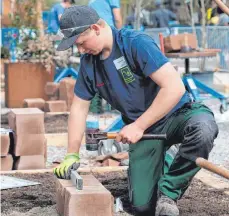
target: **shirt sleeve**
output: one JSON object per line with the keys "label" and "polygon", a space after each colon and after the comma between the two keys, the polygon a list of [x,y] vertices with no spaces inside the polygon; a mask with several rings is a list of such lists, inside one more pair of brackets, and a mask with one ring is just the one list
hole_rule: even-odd
{"label": "shirt sleeve", "polygon": [[92,83],[91,82],[86,74],[85,70],[83,68],[81,63],[81,65],[79,70],[79,74],[75,85],[74,90],[75,95],[79,97],[84,100],[90,100],[94,97],[96,93],[92,87]]}
{"label": "shirt sleeve", "polygon": [[60,5],[59,4],[57,8],[56,6],[56,12],[59,19],[59,16],[63,14],[65,9],[65,8]]}
{"label": "shirt sleeve", "polygon": [[154,40],[147,35],[142,35],[133,40],[132,45],[132,53],[135,64],[142,70],[143,74],[147,77],[151,74],[156,71],[166,63],[169,62],[168,60],[161,51],[157,45]]}
{"label": "shirt sleeve", "polygon": [[120,0],[108,0],[110,5],[112,9],[116,8],[120,8]]}

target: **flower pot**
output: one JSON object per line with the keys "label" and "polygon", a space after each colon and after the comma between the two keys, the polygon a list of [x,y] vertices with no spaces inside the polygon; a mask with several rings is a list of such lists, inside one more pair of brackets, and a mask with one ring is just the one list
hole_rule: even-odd
{"label": "flower pot", "polygon": [[51,72],[47,72],[44,67],[41,63],[35,63],[19,62],[17,63],[8,63],[4,65],[5,67],[5,99],[6,107],[12,108],[16,108],[23,107],[23,100],[26,98],[43,98],[44,100],[48,100],[48,98],[44,91],[46,82],[52,82],[54,75],[54,70],[51,70]]}

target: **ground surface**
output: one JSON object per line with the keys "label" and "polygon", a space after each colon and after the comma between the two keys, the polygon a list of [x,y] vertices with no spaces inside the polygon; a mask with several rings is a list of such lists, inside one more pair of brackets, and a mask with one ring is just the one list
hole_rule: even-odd
{"label": "ground surface", "polygon": [[[17,174],[16,177],[37,181],[43,184],[40,185],[1,191],[1,199],[2,215],[5,216],[57,216],[55,202],[55,180],[52,174],[22,175]],[[178,203],[180,210],[182,216],[229,216],[229,195],[226,195],[222,189],[216,189],[206,185],[195,178],[190,187],[189,191]],[[209,105],[214,111],[219,128],[219,135],[215,141],[215,145],[208,159],[218,165],[223,166],[229,169],[229,117],[228,113],[223,115],[219,114],[219,103],[211,102]],[[112,193],[115,198],[120,197],[122,202],[123,202],[125,213],[117,213],[116,216],[122,216],[133,215],[128,199],[127,180],[125,175],[120,173],[115,175],[110,174],[106,176],[99,176],[99,178],[104,185]],[[64,114],[64,115],[45,117],[45,133],[63,133],[67,132],[67,123],[68,115]],[[52,161],[61,161],[66,153],[66,148],[64,147],[48,146],[48,164],[52,164]],[[92,160],[88,158],[88,151],[86,151],[85,146],[81,146],[81,167],[93,166]],[[7,115],[2,115],[1,127],[8,128]],[[222,181],[228,182],[224,178]]]}
{"label": "ground surface", "polygon": [[[5,190],[1,192],[2,216],[33,216],[37,215],[42,216],[57,216],[56,210],[55,191],[55,178],[50,172],[45,174],[17,174],[12,176],[29,180],[40,182],[42,185],[38,185],[13,189]],[[201,182],[197,180],[194,180],[191,185],[189,190],[178,203],[180,210],[181,216],[229,216],[229,210],[228,206],[229,200],[229,195],[224,194],[222,190],[218,190],[205,185]],[[126,172],[120,172],[118,173],[111,173],[104,175],[95,175],[101,182],[112,194],[115,198],[119,197],[123,203],[125,213],[116,213],[115,216],[134,215],[128,200],[128,194]]]}

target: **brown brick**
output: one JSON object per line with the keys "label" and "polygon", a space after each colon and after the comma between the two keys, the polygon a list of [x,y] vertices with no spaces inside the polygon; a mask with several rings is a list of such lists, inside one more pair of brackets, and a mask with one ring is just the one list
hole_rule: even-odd
{"label": "brown brick", "polygon": [[72,187],[68,187],[66,188],[65,197],[64,215],[67,216],[83,215],[88,216],[112,216],[113,214],[113,199],[111,193],[101,185],[102,186],[84,186],[84,190],[76,190],[76,188]]}
{"label": "brown brick", "polygon": [[21,156],[16,160],[15,165],[15,169],[17,170],[21,170],[38,169],[43,169],[45,168],[45,164],[44,155],[34,155],[30,156]]}
{"label": "brown brick", "polygon": [[9,152],[10,142],[10,138],[8,133],[4,133],[6,134],[1,134],[1,156],[7,156],[8,152]]}
{"label": "brown brick", "polygon": [[45,112],[66,112],[67,110],[66,102],[63,100],[59,100],[55,101],[46,101],[45,106]]}
{"label": "brown brick", "polygon": [[12,155],[8,154],[7,156],[3,157],[1,157],[1,168],[0,170],[3,171],[7,171],[12,170],[13,164],[13,160]]}
{"label": "brown brick", "polygon": [[15,156],[21,156],[38,155],[44,155],[44,144],[45,138],[44,134],[19,134],[14,136],[15,143],[14,152]]}
{"label": "brown brick", "polygon": [[45,132],[44,123],[44,112],[37,108],[18,108],[14,109],[11,109],[11,110],[8,115],[8,120],[10,128],[14,130],[16,134],[25,134],[23,133],[30,134],[40,134]]}
{"label": "brown brick", "polygon": [[55,96],[49,96],[48,99],[50,101],[54,101],[59,100],[59,97]]}
{"label": "brown brick", "polygon": [[44,110],[45,100],[41,98],[27,98],[29,99],[24,99],[23,103],[23,107],[28,108],[37,108],[41,110]]}
{"label": "brown brick", "polygon": [[105,166],[119,166],[120,165],[120,161],[118,161],[111,159],[107,159],[103,161],[102,165]]}
{"label": "brown brick", "polygon": [[71,181],[72,180],[67,180],[57,179],[56,184],[56,197],[57,207],[57,211],[59,214],[60,215],[64,215],[64,207],[65,197],[65,193],[66,187],[72,187],[73,185]]}
{"label": "brown brick", "polygon": [[[100,216],[107,215],[107,216],[112,215],[113,203],[113,198],[110,193],[111,192],[107,191],[95,177],[91,175],[81,175],[83,179],[83,190],[81,191],[77,190],[70,180],[65,180],[57,179],[56,185],[57,197],[57,212],[61,215],[69,216],[72,215],[96,215]],[[95,201],[97,200],[94,207],[92,207],[93,214],[85,208],[85,201],[86,203],[88,198],[90,202],[91,201],[89,197],[91,195],[99,197],[95,199]],[[100,196],[104,198],[105,196],[108,201],[104,203],[106,204],[100,204],[104,206],[97,206],[97,202],[99,202]],[[68,204],[73,205],[71,204],[78,201],[76,200],[81,200],[82,203],[84,203],[84,206],[80,206],[81,204],[77,205],[75,209],[71,209],[73,208]],[[105,213],[104,214],[100,214],[100,208],[104,209]],[[77,192],[73,196],[72,192]],[[78,198],[77,197],[77,193],[79,193]],[[67,193],[67,189],[71,189],[68,191]],[[66,198],[66,193],[68,194]],[[91,203],[87,204],[91,205]]]}
{"label": "brown brick", "polygon": [[47,82],[45,86],[45,91],[46,95],[51,96],[58,96],[59,94],[59,88],[60,84],[58,83],[51,82]]}
{"label": "brown brick", "polygon": [[44,154],[45,164],[47,160],[47,139],[45,139],[44,144]]}
{"label": "brown brick", "polygon": [[74,95],[74,87],[76,82],[77,81],[71,78],[65,78],[60,81],[59,94],[60,101],[61,100],[65,100],[67,104],[67,108],[69,112],[71,106]]}

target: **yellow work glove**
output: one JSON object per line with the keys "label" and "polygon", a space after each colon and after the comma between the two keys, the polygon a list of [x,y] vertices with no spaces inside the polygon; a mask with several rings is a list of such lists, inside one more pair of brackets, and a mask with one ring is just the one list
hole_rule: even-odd
{"label": "yellow work glove", "polygon": [[66,179],[70,179],[71,174],[71,170],[77,170],[80,165],[80,160],[79,153],[68,153],[65,157],[62,163],[55,168],[53,170],[54,174],[58,177],[56,178]]}

